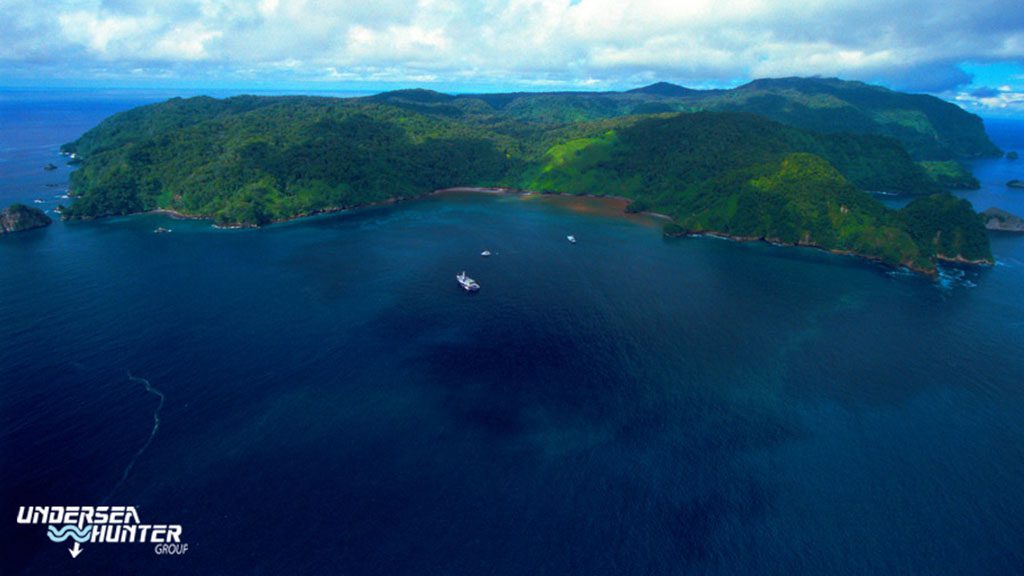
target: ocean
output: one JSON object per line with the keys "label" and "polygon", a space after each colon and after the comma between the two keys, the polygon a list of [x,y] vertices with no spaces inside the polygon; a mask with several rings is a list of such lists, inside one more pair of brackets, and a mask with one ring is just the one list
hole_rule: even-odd
{"label": "ocean", "polygon": [[[947,267],[937,281],[818,251],[702,238],[665,239],[655,218],[623,215],[606,200],[446,193],[417,201],[295,221],[255,230],[216,230],[207,223],[150,215],[68,223],[0,238],[0,560],[3,574],[1013,574],[1024,569],[1024,236],[993,234],[993,268]],[[111,113],[168,97],[154,92],[0,93],[0,205],[20,201],[51,210],[62,198],[70,169],[56,150]],[[144,523],[181,525],[185,553],[160,554],[151,543],[85,543],[76,559],[41,526],[16,523],[19,506],[133,505]],[[1024,177],[1024,164],[998,158],[972,165],[984,188],[960,193],[981,209],[994,205],[1024,216],[1024,192],[1005,188],[1005,180]],[[1002,148],[1024,150],[1024,122],[992,120],[989,133]],[[483,286],[476,295],[461,292],[453,276],[464,269]]]}

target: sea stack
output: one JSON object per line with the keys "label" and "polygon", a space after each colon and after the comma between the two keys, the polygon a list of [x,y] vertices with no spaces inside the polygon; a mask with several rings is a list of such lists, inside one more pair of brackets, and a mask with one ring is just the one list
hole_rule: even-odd
{"label": "sea stack", "polygon": [[1024,219],[1001,209],[992,207],[980,213],[985,220],[985,227],[990,230],[1024,233]]}
{"label": "sea stack", "polygon": [[52,223],[52,219],[41,210],[21,204],[14,204],[0,211],[0,234],[18,232],[47,226]]}

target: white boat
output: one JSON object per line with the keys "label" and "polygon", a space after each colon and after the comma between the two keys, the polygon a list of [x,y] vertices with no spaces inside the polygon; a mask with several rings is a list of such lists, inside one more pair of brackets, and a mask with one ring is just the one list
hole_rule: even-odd
{"label": "white boat", "polygon": [[488,250],[484,250],[481,254],[482,257],[488,257],[492,255],[492,253]]}
{"label": "white boat", "polygon": [[459,274],[455,277],[464,290],[470,292],[474,292],[480,289],[479,285],[476,281],[471,278],[467,276],[465,270]]}
{"label": "white boat", "polygon": [[568,234],[567,239],[570,243],[576,243],[577,241],[574,235],[569,235]]}

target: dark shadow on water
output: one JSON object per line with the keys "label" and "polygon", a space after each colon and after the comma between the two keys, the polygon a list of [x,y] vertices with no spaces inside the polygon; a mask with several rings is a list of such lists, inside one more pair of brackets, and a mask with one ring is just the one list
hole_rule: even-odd
{"label": "dark shadow on water", "polygon": [[[573,518],[575,506],[609,511],[590,518],[587,532],[597,540],[619,541],[621,547],[608,552],[659,573],[714,566],[729,555],[727,527],[751,527],[767,519],[776,489],[746,456],[771,451],[802,436],[800,426],[788,406],[734,396],[736,390],[710,373],[699,386],[672,378],[673,371],[653,366],[666,361],[655,352],[641,360],[625,361],[615,344],[616,335],[583,334],[577,339],[551,331],[541,312],[523,311],[518,315],[470,329],[455,341],[430,343],[444,318],[412,318],[399,305],[367,326],[373,340],[390,341],[397,326],[416,354],[402,359],[434,387],[435,409],[448,424],[438,445],[472,446],[466,451],[487,453],[490,466],[503,471],[514,485],[575,496],[546,510],[552,518]],[[541,494],[528,492],[506,501],[496,492],[491,505],[499,508],[546,500]],[[637,556],[635,551],[649,546],[661,550],[657,556]],[[557,554],[549,560],[554,567],[572,559]],[[510,532],[500,537],[514,540],[519,536]],[[636,373],[659,374],[638,378]],[[575,537],[570,528],[566,542]]]}

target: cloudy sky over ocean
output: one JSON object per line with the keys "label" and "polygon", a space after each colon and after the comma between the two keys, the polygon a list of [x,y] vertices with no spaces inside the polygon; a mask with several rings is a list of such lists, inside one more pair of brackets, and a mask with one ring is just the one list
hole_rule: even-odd
{"label": "cloudy sky over ocean", "polygon": [[619,89],[664,79],[694,87],[729,87],[760,76],[819,75],[878,82],[897,89],[938,94],[976,111],[1024,114],[1024,13],[1018,0],[817,0],[669,1],[643,0],[377,0],[373,2],[294,0],[58,0],[44,5],[28,0],[5,0],[0,32],[0,76],[13,86],[188,86],[383,89],[412,85],[451,91],[494,90]]}

